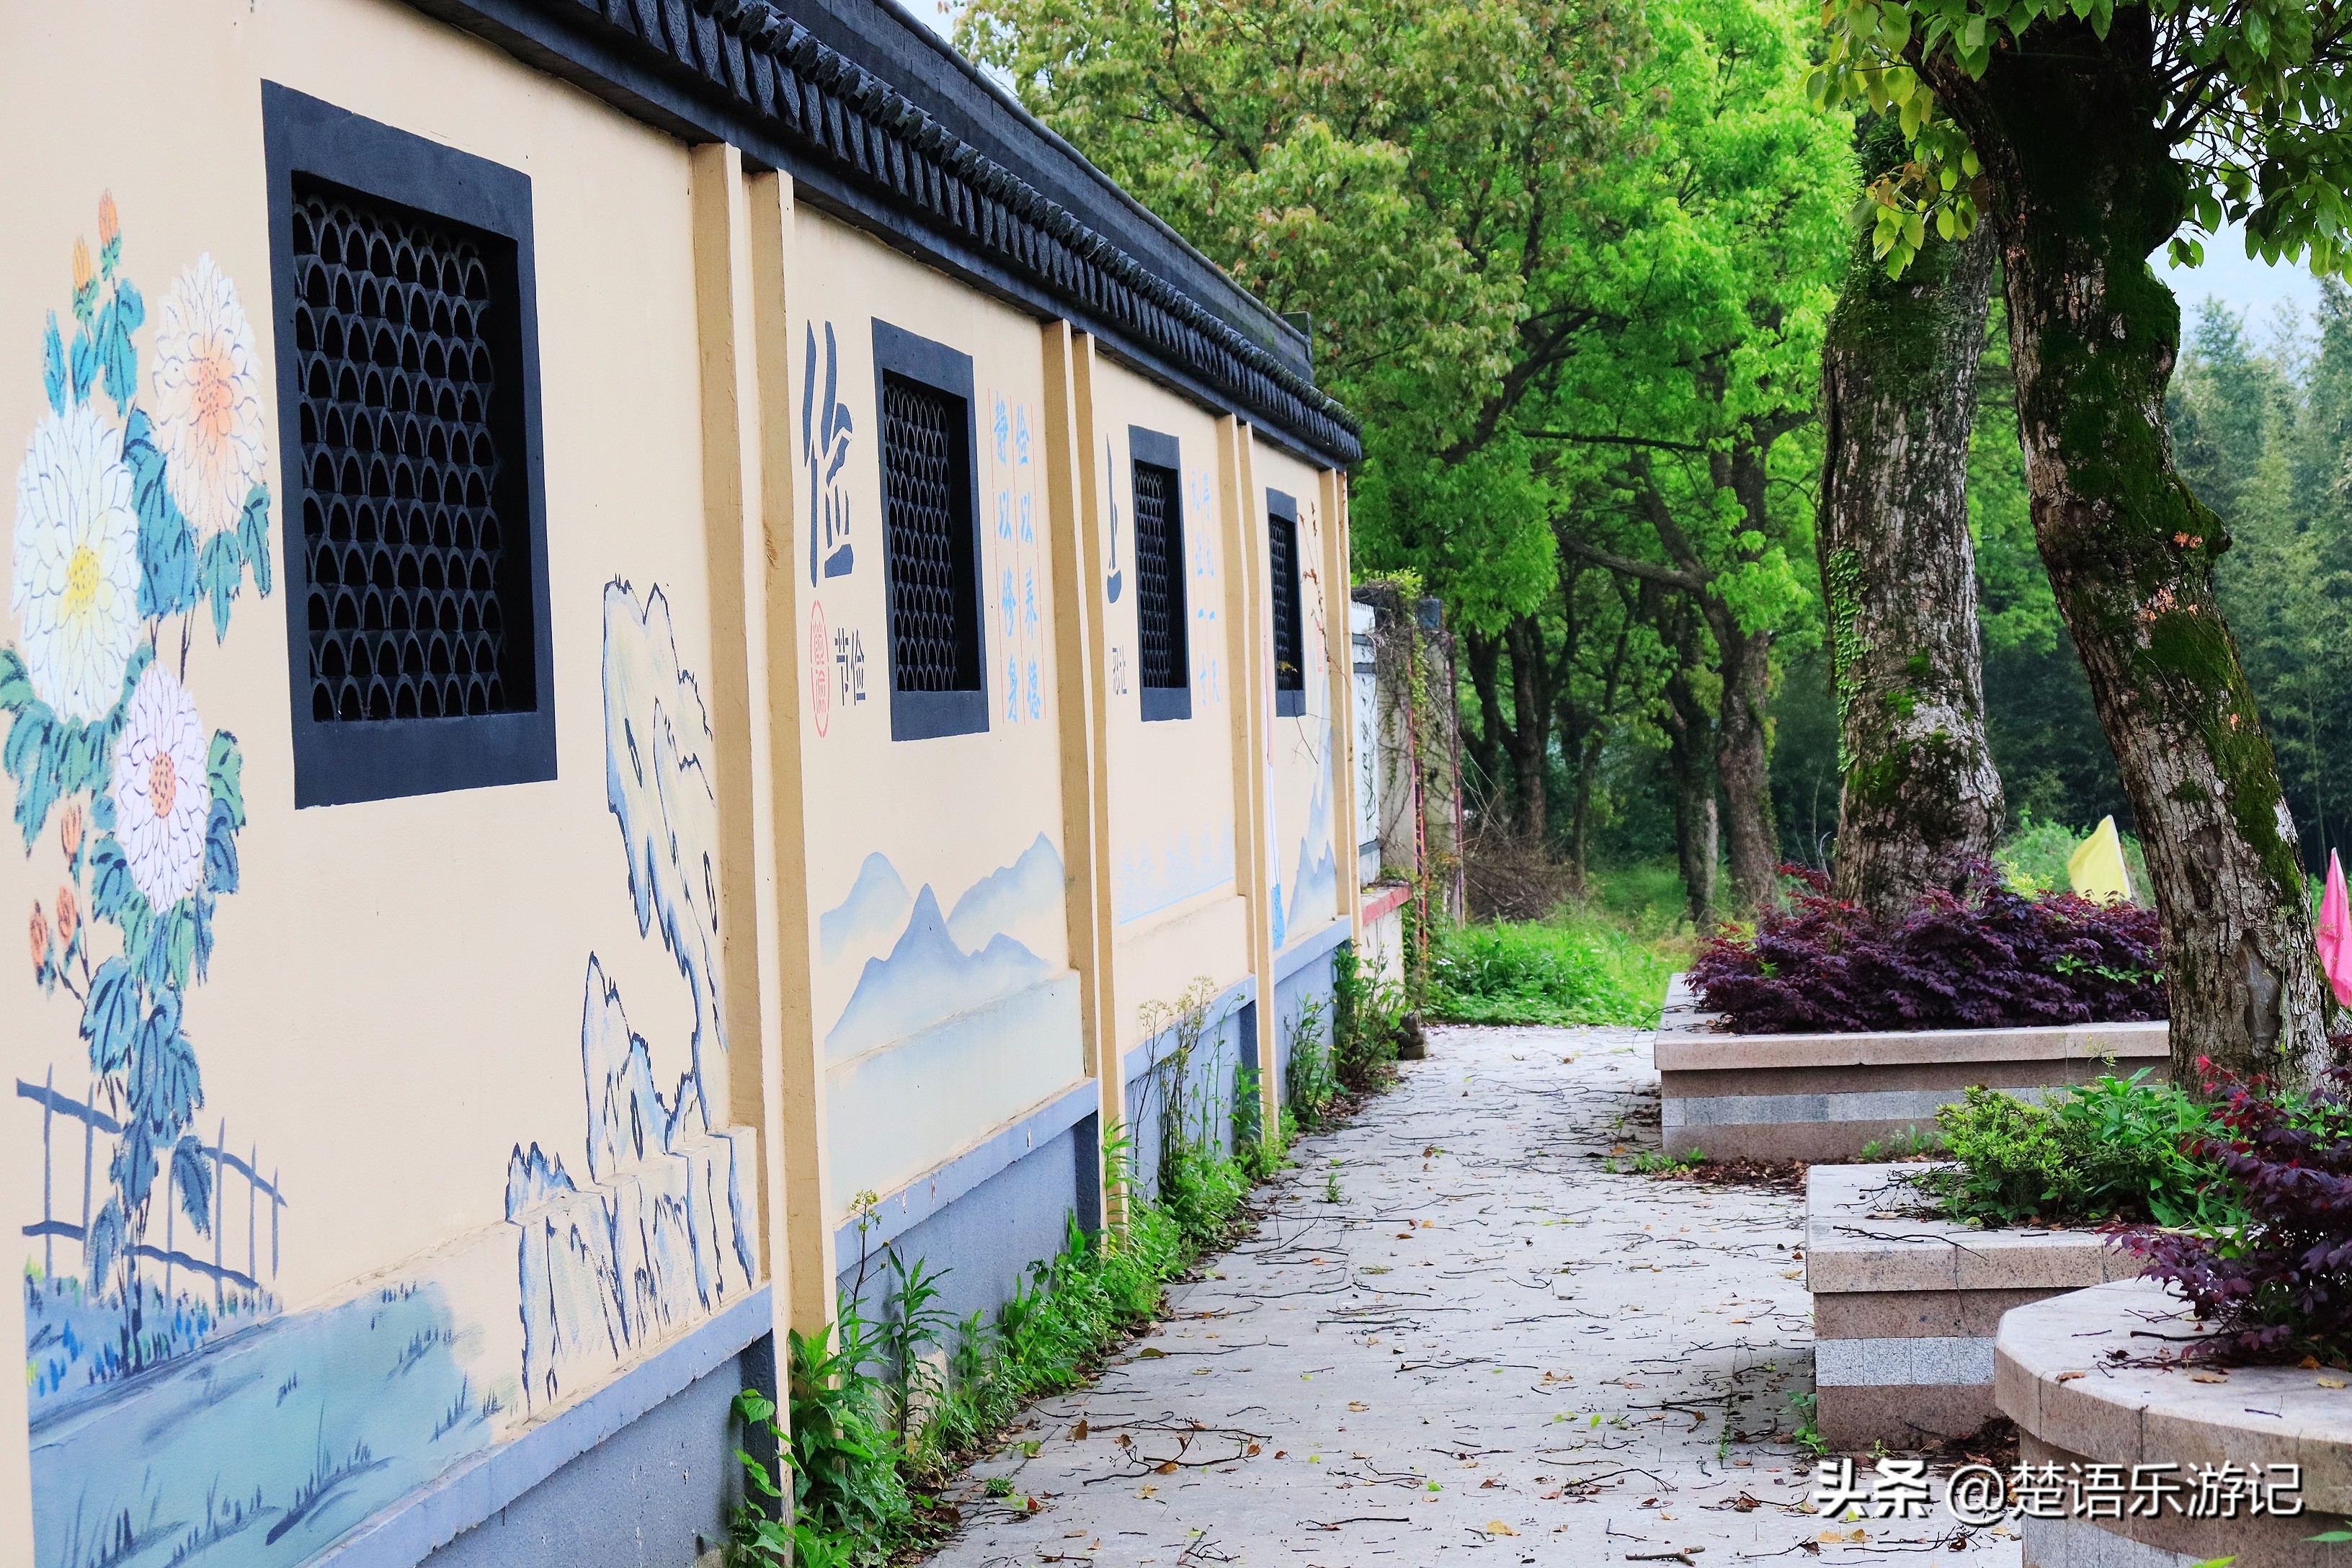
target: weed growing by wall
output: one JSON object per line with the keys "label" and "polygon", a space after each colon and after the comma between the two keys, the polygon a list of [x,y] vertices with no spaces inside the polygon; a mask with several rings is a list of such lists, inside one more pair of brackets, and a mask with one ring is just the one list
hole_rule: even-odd
{"label": "weed growing by wall", "polygon": [[[872,1568],[940,1537],[954,1521],[929,1492],[982,1453],[1028,1400],[1076,1387],[1162,1310],[1164,1287],[1204,1255],[1233,1241],[1249,1187],[1279,1168],[1293,1124],[1287,1111],[1273,1140],[1263,1138],[1255,1073],[1236,1071],[1228,1105],[1237,1153],[1228,1155],[1212,1135],[1220,1107],[1193,1072],[1193,1054],[1211,1027],[1214,989],[1202,981],[1172,1002],[1145,1009],[1145,1026],[1170,1043],[1156,1063],[1158,1196],[1139,1195],[1141,1153],[1124,1127],[1113,1125],[1104,1140],[1109,1200],[1125,1203],[1126,1226],[1087,1234],[1072,1216],[1061,1253],[1030,1267],[1029,1279],[988,1325],[976,1314],[951,1329],[937,1308],[939,1275],[886,1247],[874,1262],[888,1283],[888,1310],[877,1321],[861,1310],[869,1261],[864,1251],[830,1337],[789,1336],[788,1432],[773,1402],[753,1390],[738,1396],[733,1414],[748,1431],[771,1437],[785,1477],[740,1447],[746,1495],[731,1521],[729,1568]],[[1360,1028],[1393,1029],[1394,998],[1358,997]],[[1333,1055],[1306,1069],[1313,1082],[1331,1080]],[[1304,1021],[1309,1036],[1319,1036],[1320,1012]]]}
{"label": "weed growing by wall", "polygon": [[1385,1087],[1392,1079],[1399,1038],[1409,1008],[1402,984],[1383,968],[1368,969],[1350,944],[1344,944],[1334,952],[1331,1055],[1334,1073],[1341,1085],[1352,1091],[1364,1092]]}

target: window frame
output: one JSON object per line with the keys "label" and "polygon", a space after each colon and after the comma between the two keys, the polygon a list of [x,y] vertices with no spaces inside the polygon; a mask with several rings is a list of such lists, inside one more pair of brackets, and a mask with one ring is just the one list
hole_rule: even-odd
{"label": "window frame", "polygon": [[[275,82],[261,83],[282,498],[279,531],[287,614],[295,806],[300,809],[554,780],[557,775],[554,673],[550,614],[531,183],[529,174],[341,109]],[[500,328],[515,385],[498,389],[492,418],[512,453],[502,453],[502,533],[527,552],[506,622],[508,656],[527,655],[532,707],[489,714],[360,721],[318,721],[310,714],[310,565],[303,519],[310,494],[301,441],[302,392],[295,320],[298,299],[293,251],[294,184],[298,176],[344,189],[358,197],[477,230],[502,243],[489,260],[495,286],[511,289],[515,320]],[[505,515],[518,498],[520,517]]]}
{"label": "window frame", "polygon": [[[1268,656],[1272,669],[1276,717],[1303,717],[1307,712],[1303,600],[1303,574],[1299,554],[1297,500],[1286,493],[1270,488],[1266,489],[1268,594],[1266,599],[1268,620]],[[1275,535],[1277,529],[1286,530],[1288,542],[1289,632],[1297,655],[1295,678],[1286,685],[1278,660],[1279,629],[1276,624],[1282,616],[1281,600],[1275,591]]]}
{"label": "window frame", "polygon": [[[1141,718],[1146,721],[1181,721],[1192,718],[1189,630],[1190,618],[1181,447],[1176,437],[1138,426],[1129,426],[1129,494],[1138,577],[1135,608],[1137,630],[1137,687]],[[1164,471],[1170,482],[1164,536],[1172,547],[1166,550],[1171,612],[1169,634],[1175,664],[1183,676],[1181,684],[1164,686],[1147,685],[1142,677],[1141,652],[1143,602],[1140,583],[1143,552],[1140,536],[1140,504],[1136,493],[1136,470],[1139,465]]]}
{"label": "window frame", "polygon": [[[895,742],[985,732],[991,728],[987,616],[985,611],[978,470],[977,416],[972,356],[876,318],[872,321],[876,472],[880,500],[887,668],[891,700],[891,738]],[[890,582],[896,564],[889,542],[887,461],[885,454],[884,384],[891,374],[961,403],[965,414],[962,458],[965,519],[971,567],[969,601],[978,686],[938,692],[900,689],[896,679],[898,644],[890,618]]]}

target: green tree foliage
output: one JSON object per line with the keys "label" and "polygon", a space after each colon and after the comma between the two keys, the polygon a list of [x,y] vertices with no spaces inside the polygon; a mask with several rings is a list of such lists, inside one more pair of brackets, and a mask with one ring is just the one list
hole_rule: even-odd
{"label": "green tree foliage", "polygon": [[1554,586],[1547,502],[1517,423],[1523,402],[1573,345],[1587,319],[1568,291],[1585,259],[1568,248],[1563,223],[1623,149],[1624,78],[1643,51],[1643,32],[1624,0],[1515,0],[1506,5],[1276,0],[1243,8],[1183,0],[974,0],[959,21],[958,43],[975,58],[1004,69],[1029,108],[1274,308],[1313,317],[1318,381],[1365,417],[1367,455],[1351,509],[1359,562],[1369,570],[1415,568],[1462,619],[1486,626],[1538,605]]}
{"label": "green tree foliage", "polygon": [[1359,565],[1418,571],[1465,633],[1475,718],[1465,738],[1475,770],[1505,795],[1523,833],[1563,819],[1571,858],[1618,805],[1627,752],[1675,733],[1696,799],[1710,796],[1718,752],[1736,762],[1732,833],[1751,885],[1768,881],[1772,835],[1763,781],[1776,637],[1811,624],[1809,501],[1817,456],[1798,450],[1812,408],[1820,330],[1853,177],[1843,129],[1806,110],[1803,21],[1789,0],[1676,0],[1641,11],[1621,0],[1514,0],[1495,4],[1279,0],[1244,10],[1180,0],[973,0],[959,27],[965,50],[1006,72],[1024,103],[1276,308],[1314,317],[1318,379],[1366,418],[1367,459],[1353,490]]}
{"label": "green tree foliage", "polygon": [[[1811,86],[1824,106],[1859,100],[1898,112],[1914,142],[1915,161],[1874,187],[1870,216],[1878,253],[1898,272],[1923,248],[1930,227],[1948,239],[1976,222],[1980,153],[1926,79],[1983,80],[1999,55],[2019,49],[2038,24],[2046,45],[2051,24],[2080,23],[2104,44],[2119,16],[2138,13],[2152,28],[2148,80],[2158,129],[2183,179],[2179,200],[2200,228],[2211,234],[2227,220],[2245,222],[2249,254],[2271,261],[2308,258],[2316,270],[2334,272],[2346,261],[2352,152],[2340,129],[2352,100],[2352,20],[2331,0],[2285,0],[2252,5],[2205,0],[2160,0],[2145,7],[2106,0],[1854,0],[1822,9],[1830,48]],[[2173,258],[2191,264],[2202,259],[2202,242],[2186,233],[2169,243]]]}
{"label": "green tree foliage", "polygon": [[1843,269],[1843,215],[1853,179],[1848,124],[1809,112],[1800,91],[1804,43],[1790,7],[1748,0],[1675,0],[1649,13],[1656,48],[1640,82],[1654,133],[1580,216],[1581,296],[1593,320],[1579,349],[1547,386],[1538,437],[1559,445],[1541,472],[1551,485],[1563,551],[1656,587],[1699,614],[1718,680],[1714,760],[1724,791],[1732,870],[1743,903],[1765,899],[1778,856],[1767,765],[1775,646],[1806,641],[1817,623],[1811,579],[1811,493],[1821,462],[1813,425],[1822,325]]}
{"label": "green tree foliage", "polygon": [[2352,803],[2352,292],[2334,279],[2325,280],[2316,328],[2290,311],[2259,346],[2245,321],[2215,300],[2200,308],[2168,399],[2178,458],[2184,478],[2227,525],[2233,545],[2220,562],[2216,579],[2277,751],[2282,778],[2300,830],[2305,865],[2323,867],[2326,847],[2341,844]]}

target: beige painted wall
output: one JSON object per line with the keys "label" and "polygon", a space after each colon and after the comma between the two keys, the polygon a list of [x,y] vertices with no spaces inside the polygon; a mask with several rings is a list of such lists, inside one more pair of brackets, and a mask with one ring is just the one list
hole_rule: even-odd
{"label": "beige painted wall", "polygon": [[[583,984],[592,952],[618,993],[665,1093],[684,1070],[696,1010],[678,964],[635,918],[623,842],[607,803],[604,660],[608,583],[665,596],[684,670],[709,663],[688,159],[684,149],[478,42],[383,1],[161,0],[134,7],[12,7],[0,77],[0,137],[43,153],[20,163],[0,241],[0,309],[17,350],[0,364],[0,433],[18,456],[47,412],[38,352],[42,319],[54,309],[69,330],[75,239],[97,246],[100,193],[120,211],[122,271],[145,293],[140,398],[152,406],[155,336],[176,278],[205,256],[231,280],[248,323],[276,551],[284,548],[259,84],[269,79],[529,174],[532,181],[559,777],[551,783],[299,811],[293,808],[282,554],[276,595],[241,597],[225,639],[195,625],[184,672],[204,728],[234,731],[245,755],[240,890],[219,900],[209,977],[186,992],[185,1026],[203,1070],[196,1129],[276,1173],[288,1195],[274,1291],[290,1310],[332,1301],[387,1268],[446,1296],[453,1352],[480,1393],[504,1389],[501,1428],[519,1419],[514,1232],[506,1226],[509,1154],[536,1143],[584,1181]],[[6,1076],[89,1092],[77,1002],[63,985],[45,995],[24,961],[0,966]],[[14,1095],[0,1103],[0,1202],[13,1227],[42,1213],[39,1111]],[[0,910],[55,909],[65,862],[55,816],[27,853],[0,853]],[[22,1495],[26,1425],[0,1419],[0,1487]],[[79,1208],[79,1140],[54,1172],[56,1213]],[[727,1106],[727,1054],[712,1041],[703,1055],[707,1102]],[[94,962],[115,936],[100,927]]]}
{"label": "beige painted wall", "polygon": [[[47,311],[70,326],[75,239],[98,244],[101,193],[121,215],[122,270],[145,294],[139,397],[149,401],[160,314],[183,272],[206,256],[232,283],[252,331],[254,426],[265,450],[278,592],[239,598],[225,638],[194,625],[184,675],[205,731],[233,731],[244,756],[240,889],[219,901],[209,974],[185,993],[205,1101],[194,1126],[277,1175],[288,1195],[272,1289],[291,1320],[331,1327],[345,1302],[416,1315],[470,1443],[505,1436],[586,1393],[711,1304],[655,1302],[656,1332],[611,1354],[534,1363],[523,1326],[564,1312],[562,1247],[599,1203],[664,1202],[663,1180],[708,1183],[731,1163],[749,1210],[761,1200],[751,1134],[694,1146],[694,1175],[590,1181],[583,1024],[611,1024],[590,961],[646,1045],[652,1090],[668,1096],[687,1068],[697,1009],[677,957],[639,926],[608,785],[607,656],[621,638],[694,751],[693,693],[719,691],[743,648],[715,646],[713,582],[741,570],[705,505],[712,430],[770,443],[739,466],[798,580],[764,670],[789,682],[803,762],[780,898],[805,915],[807,993],[815,1064],[766,1101],[779,1142],[829,1135],[823,1223],[837,1223],[860,1190],[887,1194],[1085,1079],[1088,1065],[1067,922],[1066,805],[1046,474],[1046,360],[1037,324],[825,216],[695,184],[735,173],[394,0],[151,0],[102,10],[5,0],[0,142],[24,147],[0,254],[1,440],[20,456],[49,414],[37,345]],[[531,177],[559,778],[551,783],[295,811],[284,613],[285,490],[279,462],[260,94],[269,79]],[[1262,519],[1262,500],[1232,495],[1212,415],[1100,356],[1091,377],[1097,553],[1129,574],[1119,603],[1090,585],[1107,644],[1105,795],[1120,1046],[1135,1043],[1137,1010],[1205,974],[1222,987],[1250,973],[1255,938],[1238,884],[1235,739],[1225,507]],[[972,356],[991,724],[983,734],[894,742],[871,323],[878,318]],[[1181,444],[1195,716],[1145,725],[1136,698],[1130,423]],[[77,999],[20,962],[0,966],[0,1087],[49,1079],[68,1097],[90,1092]],[[1318,793],[1325,689],[1309,589],[1307,717],[1273,726],[1270,853],[1287,901]],[[12,1093],[0,1106],[0,1210],[20,1226],[43,1213],[39,1110]],[[0,849],[0,912],[54,911],[67,866],[55,816],[26,854]],[[713,1125],[762,1098],[730,1078],[758,1061],[761,1021],[730,1015],[700,1059]],[[697,331],[732,313],[756,414],[712,409]],[[0,1409],[0,1521],[20,1519],[33,1465],[20,1384]],[[1302,565],[1317,567],[1318,476],[1261,445],[1249,473],[1299,498]],[[732,303],[697,310],[697,216],[726,214]],[[534,1148],[585,1190],[530,1187],[509,1225],[509,1160]],[[290,1424],[223,1422],[194,1435],[219,1456],[269,1449]],[[743,997],[751,942],[720,930],[708,994]],[[839,574],[803,566],[831,508],[856,559]],[[403,1447],[387,1499],[444,1463],[439,1432]],[[49,1212],[79,1218],[80,1174],[59,1133]],[[726,1246],[699,1237],[721,1299],[747,1285]],[[741,324],[782,286],[782,342]],[[25,1333],[21,1291],[0,1292],[0,1338]],[[33,1560],[25,1532],[0,1522],[0,1565]],[[828,366],[846,433],[821,432]],[[99,419],[120,436],[121,415],[94,393]],[[725,1208],[690,1185],[669,1197]],[[791,1121],[824,1102],[823,1128]]]}
{"label": "beige painted wall", "polygon": [[[1104,617],[1111,672],[1103,701],[1110,744],[1109,794],[1120,1047],[1129,1049],[1144,1037],[1139,1017],[1150,1005],[1170,1003],[1199,977],[1226,986],[1249,973],[1245,909],[1236,892],[1236,825],[1232,773],[1234,669],[1228,654],[1215,420],[1207,413],[1114,361],[1099,358],[1094,382],[1098,489],[1097,518],[1107,569],[1095,601]],[[1181,464],[1192,717],[1145,721],[1141,712],[1130,426],[1176,438]],[[1108,599],[1108,563],[1117,561],[1123,579],[1118,600]]]}
{"label": "beige painted wall", "polygon": [[[1076,977],[1069,969],[1051,552],[1046,531],[1045,393],[1041,341],[1033,321],[953,287],[937,273],[803,207],[790,299],[802,371],[794,395],[832,384],[851,421],[847,459],[832,484],[803,465],[803,494],[847,509],[851,567],[809,584],[808,650],[826,649],[824,701],[803,704],[809,824],[808,897],[817,930],[813,1005],[827,1074],[833,1219],[843,1217],[861,1191],[885,1195],[1085,1079]],[[877,319],[971,358],[988,728],[983,732],[896,742],[891,737],[892,672],[873,336]],[[807,561],[812,513],[804,502],[795,521],[794,566]],[[853,659],[844,680],[843,637]]]}
{"label": "beige painted wall", "polygon": [[[1,302],[29,351],[43,310],[65,304],[73,238],[94,232],[99,193],[110,190],[122,216],[125,268],[145,285],[151,321],[173,274],[206,253],[236,285],[258,347],[273,498],[279,482],[258,82],[269,79],[528,173],[533,179],[559,781],[295,812],[282,595],[242,598],[225,643],[198,628],[186,675],[205,722],[240,736],[248,809],[240,892],[221,902],[211,979],[191,995],[189,1026],[204,1052],[207,1121],[226,1115],[235,1144],[256,1139],[288,1184],[286,1296],[301,1302],[468,1229],[503,1220],[503,1167],[514,1142],[576,1143],[579,1002],[587,952],[597,951],[648,1038],[683,1043],[693,1012],[668,955],[637,937],[620,843],[605,803],[604,702],[599,684],[604,585],[616,575],[667,597],[688,668],[707,665],[690,235],[684,150],[472,41],[388,3],[311,6],[222,2],[148,6],[149,47],[121,55],[121,20],[69,8],[14,59],[118,58],[132,77],[111,89],[114,104],[169,105],[170,116],[100,115],[79,104],[75,73],[35,71],[5,92],[12,140],[31,143],[49,123],[76,126],[65,153],[25,166],[0,243]],[[74,1079],[69,998],[40,995],[23,964],[0,966],[0,1011],[34,1026],[14,1035],[12,1069]],[[0,429],[22,442],[43,410],[37,360],[23,350],[0,385]],[[8,908],[52,900],[55,827],[28,858],[0,859]],[[218,128],[192,143],[186,124]],[[613,244],[622,212],[631,244]]]}
{"label": "beige painted wall", "polygon": [[1328,520],[1318,472],[1262,440],[1255,447],[1256,521],[1264,529],[1267,519],[1266,490],[1280,490],[1294,499],[1297,509],[1297,557],[1304,689],[1304,714],[1271,718],[1269,753],[1274,771],[1272,842],[1283,906],[1281,948],[1287,948],[1348,917],[1344,878],[1353,878],[1339,862],[1351,832],[1344,824],[1334,837],[1333,822],[1346,803],[1335,803],[1329,626],[1334,605],[1343,616],[1347,591],[1327,592],[1324,540]]}

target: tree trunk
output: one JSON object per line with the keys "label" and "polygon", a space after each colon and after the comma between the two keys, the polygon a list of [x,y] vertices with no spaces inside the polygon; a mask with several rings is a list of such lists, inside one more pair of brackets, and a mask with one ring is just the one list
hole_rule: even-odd
{"label": "tree trunk", "polygon": [[1500,698],[1500,637],[1471,628],[1465,636],[1465,658],[1482,722],[1475,732],[1465,732],[1464,744],[1479,773],[1482,827],[1494,813],[1496,794],[1501,790],[1504,750],[1502,737],[1506,726]]}
{"label": "tree trunk", "polygon": [[[1857,240],[1824,342],[1823,409],[1825,458],[1817,534],[1840,735],[1841,796],[1832,891],[1884,920],[1898,920],[1931,888],[1958,889],[1970,863],[1989,858],[2004,821],[2001,784],[1987,743],[1966,479],[1993,259],[1992,235],[1982,226],[1966,242],[1931,244],[1898,282],[1872,256],[1868,235]],[[1865,135],[1862,153],[1866,179],[1901,163],[1907,155],[1898,122],[1880,115]]]}
{"label": "tree trunk", "polygon": [[2164,932],[2175,1080],[2195,1084],[2198,1058],[2302,1083],[2328,1063],[2327,1025],[2295,836],[2270,746],[2213,590],[2213,563],[2228,543],[2217,517],[2191,495],[2172,467],[2163,408],[2178,345],[2179,307],[2146,262],[2184,220],[2186,183],[2159,127],[2152,20],[2145,8],[2118,8],[2104,42],[2083,23],[2038,23],[2021,49],[1998,51],[1981,83],[1939,68],[1933,82],[1983,158],[2005,274],[2020,418],[2037,540],[2141,834]]}
{"label": "tree trunk", "polygon": [[1710,715],[1695,685],[1695,677],[1705,665],[1697,619],[1686,605],[1675,607],[1677,662],[1666,683],[1667,711],[1664,721],[1669,742],[1669,769],[1675,790],[1675,826],[1679,868],[1686,894],[1686,912],[1696,931],[1712,930],[1719,846],[1716,783],[1710,755]]}
{"label": "tree trunk", "polygon": [[1534,616],[1515,616],[1505,635],[1510,657],[1515,724],[1506,734],[1512,772],[1515,833],[1528,844],[1542,849],[1548,828],[1548,793],[1552,705],[1549,664],[1542,626]]}
{"label": "tree trunk", "polygon": [[1723,788],[1732,881],[1738,911],[1750,916],[1770,906],[1780,858],[1769,783],[1768,736],[1770,631],[1743,631],[1729,609],[1711,598],[1706,611],[1718,647],[1723,692],[1717,731],[1717,766]]}

